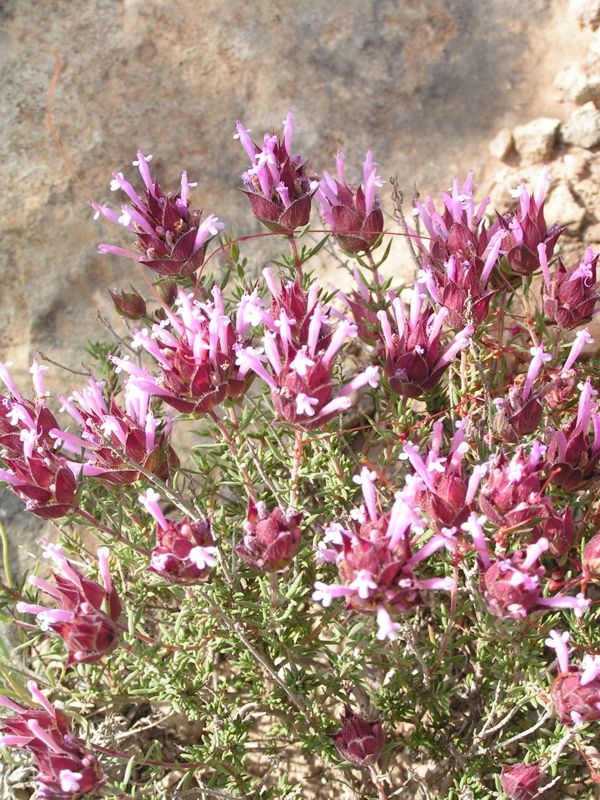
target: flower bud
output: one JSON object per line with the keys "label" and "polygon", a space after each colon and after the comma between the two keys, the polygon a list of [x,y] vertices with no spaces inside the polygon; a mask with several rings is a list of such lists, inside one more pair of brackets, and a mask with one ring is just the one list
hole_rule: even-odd
{"label": "flower bud", "polygon": [[600,533],[596,533],[592,538],[585,546],[583,554],[583,570],[586,577],[596,580],[600,580]]}
{"label": "flower bud", "polygon": [[380,720],[368,721],[355,714],[346,704],[341,730],[336,734],[330,735],[340,755],[345,759],[359,765],[372,765],[377,761],[383,749],[384,741],[383,730]]}
{"label": "flower bud", "polygon": [[243,543],[237,547],[236,551],[244,563],[257,570],[268,572],[278,572],[287,568],[300,547],[301,539],[300,525],[303,515],[299,513],[283,512],[278,506],[269,514],[263,501],[255,504],[251,499],[248,505],[247,518],[244,527]]}
{"label": "flower bud", "polygon": [[156,544],[151,555],[150,570],[172,583],[188,585],[203,582],[215,562],[215,549],[209,520],[175,522],[166,519],[167,529],[157,525]]}
{"label": "flower bud", "polygon": [[519,763],[509,767],[505,765],[503,766],[500,781],[502,788],[508,797],[512,800],[530,800],[536,796],[539,790],[541,784],[542,774],[539,762],[529,764]]}
{"label": "flower bud", "polygon": [[140,319],[146,316],[146,303],[139,293],[135,291],[130,292],[120,291],[116,289],[108,291],[113,301],[117,313],[126,318],[134,320]]}

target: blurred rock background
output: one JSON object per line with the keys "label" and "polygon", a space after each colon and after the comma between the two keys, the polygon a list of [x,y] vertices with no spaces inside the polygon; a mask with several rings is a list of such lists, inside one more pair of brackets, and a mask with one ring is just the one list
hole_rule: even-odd
{"label": "blurred rock background", "polygon": [[[600,41],[600,2],[585,0],[431,0],[246,0],[178,0],[2,0],[0,7],[0,169],[3,175],[0,201],[2,316],[0,359],[12,361],[16,380],[27,382],[31,357],[39,352],[76,369],[83,359],[83,340],[106,335],[95,315],[113,316],[107,287],[144,286],[132,263],[96,253],[99,241],[115,241],[115,232],[93,219],[86,200],[114,201],[107,187],[113,170],[130,171],[137,147],[155,155],[151,165],[164,187],[175,188],[182,168],[198,183],[194,203],[222,218],[232,234],[259,230],[239,189],[238,175],[245,167],[245,154],[232,136],[237,117],[257,135],[279,128],[286,110],[293,108],[299,126],[295,144],[316,171],[331,166],[336,148],[344,147],[358,177],[365,150],[371,146],[384,178],[396,174],[405,192],[437,193],[472,167],[499,209],[510,202],[506,184],[538,172],[541,162],[557,161],[550,214],[572,225],[570,242],[600,241],[600,202],[596,198],[600,164],[596,153],[600,139]],[[37,525],[35,518],[19,512],[20,501],[1,493],[0,512],[24,550]],[[55,369],[49,383],[53,388],[77,385],[75,376]],[[269,256],[264,246],[250,251],[257,274]],[[391,267],[406,275],[411,265],[398,250]],[[324,255],[321,268],[332,272],[337,266]],[[49,103],[57,140],[46,123]],[[63,65],[53,84],[57,55]],[[390,211],[388,184],[383,205]]]}

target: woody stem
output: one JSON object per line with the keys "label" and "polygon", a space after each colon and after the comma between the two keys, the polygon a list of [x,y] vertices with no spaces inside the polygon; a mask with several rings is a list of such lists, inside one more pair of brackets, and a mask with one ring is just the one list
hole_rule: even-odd
{"label": "woody stem", "polygon": [[381,771],[377,764],[369,766],[369,771],[373,782],[377,790],[379,800],[388,800],[388,798],[382,780],[381,775]]}
{"label": "woody stem", "polygon": [[295,443],[293,455],[291,479],[292,486],[290,494],[290,507],[295,508],[297,501],[299,474],[300,465],[302,460],[303,444],[303,432],[300,430],[295,430]]}
{"label": "woody stem", "polygon": [[242,462],[240,452],[235,441],[230,435],[220,418],[219,418],[213,410],[209,415],[219,430],[224,440],[229,447],[242,477],[246,489],[251,500],[256,503],[257,499],[253,483],[249,474]]}

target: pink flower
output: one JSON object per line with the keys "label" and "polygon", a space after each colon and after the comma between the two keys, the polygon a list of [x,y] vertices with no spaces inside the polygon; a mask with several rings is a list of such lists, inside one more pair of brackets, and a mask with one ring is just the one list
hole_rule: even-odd
{"label": "pink flower", "polygon": [[346,704],[342,723],[342,727],[338,733],[330,735],[339,753],[345,760],[362,765],[371,765],[377,762],[383,750],[384,742],[384,736],[381,721],[377,719],[370,721],[364,719],[352,711],[350,707]]}
{"label": "pink flower", "polygon": [[76,507],[77,483],[51,432],[57,425],[56,419],[47,407],[43,375],[46,368],[41,366],[34,360],[32,371],[37,398],[32,402],[22,396],[13,381],[8,370],[8,365],[0,364],[0,379],[8,389],[8,393],[0,396],[0,453],[7,469],[0,469],[0,480],[5,481],[20,498],[25,501],[27,509],[41,518],[60,518]]}
{"label": "pink flower", "polygon": [[240,397],[246,390],[251,379],[237,367],[236,360],[238,349],[248,345],[246,321],[237,328],[233,319],[227,315],[220,289],[215,286],[212,291],[213,302],[201,302],[180,289],[176,303],[178,312],[165,311],[166,320],[147,329],[135,330],[132,344],[134,348],[146,351],[158,365],[161,374],[157,377],[127,358],[112,358],[117,367],[131,375],[130,382],[138,391],[155,396],[182,413],[208,413],[227,398]]}
{"label": "pink flower", "polygon": [[166,519],[159,505],[160,496],[153,489],[149,489],[138,498],[140,502],[156,521],[156,543],[152,551],[150,561],[150,570],[171,583],[188,585],[200,583],[207,578],[211,569],[216,563],[216,550],[209,520],[199,520],[192,522],[186,518],[177,522]]}
{"label": "pink flower", "polygon": [[44,556],[52,560],[57,570],[52,573],[53,583],[35,576],[30,578],[30,583],[54,599],[57,608],[49,609],[41,605],[19,602],[16,607],[18,612],[35,614],[43,630],[55,632],[63,638],[68,652],[68,663],[96,663],[117,646],[120,633],[117,622],[121,612],[121,603],[112,583],[108,568],[108,548],[98,549],[99,572],[103,585],[82,576],[62,554],[59,546],[45,543]]}
{"label": "pink flower", "polygon": [[544,204],[549,181],[545,167],[533,194],[528,193],[525,183],[523,181],[518,189],[519,205],[517,210],[506,215],[498,217],[498,224],[504,232],[502,247],[506,254],[507,261],[515,273],[522,275],[528,275],[536,271],[541,264],[538,249],[540,243],[544,245],[547,258],[551,258],[557,241],[563,229],[556,223],[548,229],[544,217]]}
{"label": "pink flower", "polygon": [[546,572],[539,559],[549,546],[548,540],[541,538],[523,550],[518,550],[501,558],[491,559],[482,525],[486,518],[478,518],[473,512],[463,527],[472,537],[479,555],[481,570],[481,591],[491,614],[503,618],[523,618],[536,609],[543,608],[572,609],[577,617],[581,617],[588,610],[590,603],[582,594],[572,597],[566,596],[544,597],[542,579]]}
{"label": "pink flower", "polygon": [[[263,348],[246,347],[237,349],[236,360],[241,376],[253,372],[270,387],[274,407],[280,419],[307,429],[320,427],[342,411],[349,409],[352,403],[351,395],[367,384],[374,388],[378,385],[379,376],[377,367],[367,367],[334,394],[333,376],[335,357],[346,339],[356,336],[356,327],[344,318],[334,331],[329,323],[329,315],[317,301],[315,290],[310,289],[306,298],[298,287],[284,296],[284,287],[278,288],[269,272],[265,276],[274,298],[271,314],[265,313],[263,319],[266,330],[263,339]],[[298,313],[298,317],[291,317],[290,313]]]}
{"label": "pink flower", "polygon": [[46,800],[74,800],[94,793],[103,782],[102,772],[92,752],[86,749],[72,736],[70,720],[59,710],[54,707],[40,691],[32,680],[27,685],[33,699],[41,708],[24,707],[4,696],[0,696],[0,704],[15,712],[13,716],[1,719],[3,734],[0,738],[0,746],[12,747],[29,750],[36,762],[38,773],[36,777],[37,787],[37,796]]}
{"label": "pink flower", "polygon": [[64,408],[79,426],[78,435],[55,428],[50,431],[50,436],[62,443],[64,449],[80,456],[82,460],[71,460],[69,465],[74,474],[98,478],[114,484],[129,484],[138,481],[141,473],[124,460],[138,464],[165,480],[179,464],[179,460],[169,442],[169,424],[163,425],[150,409],[150,394],[131,381],[126,382],[124,394],[125,410],[120,408],[114,395],[107,402],[103,395],[104,385],[90,378],[87,387],[80,392],[76,391],[68,398],[61,398]]}
{"label": "pink flower", "polygon": [[313,599],[328,607],[334,598],[345,597],[348,609],[376,616],[378,627],[378,638],[396,638],[398,627],[392,617],[421,603],[421,589],[450,589],[452,581],[445,578],[420,579],[415,576],[415,566],[441,548],[455,549],[454,529],[446,529],[430,538],[417,553],[412,554],[411,527],[422,531],[423,523],[411,504],[410,491],[399,492],[395,503],[390,512],[380,515],[374,486],[375,474],[364,468],[354,479],[362,488],[364,503],[352,516],[354,521],[348,529],[336,523],[327,529],[325,541],[320,549],[322,562],[336,563],[340,584],[327,584],[321,581],[316,581]]}
{"label": "pink flower", "polygon": [[287,568],[298,551],[301,543],[300,525],[304,513],[285,512],[278,507],[268,513],[265,503],[249,500],[242,544],[236,546],[236,551],[244,563],[256,570],[272,573],[281,571]]}
{"label": "pink flower", "polygon": [[306,225],[309,220],[312,196],[318,187],[318,182],[310,180],[305,171],[305,161],[299,156],[292,156],[291,151],[294,123],[291,110],[286,117],[282,136],[264,134],[262,146],[256,145],[249,136],[250,132],[238,120],[234,137],[239,139],[251,162],[247,171],[241,175],[246,188],[245,193],[249,200],[255,217],[267,227],[276,232],[290,235],[298,228]]}
{"label": "pink flower", "polygon": [[600,416],[593,398],[596,393],[588,379],[584,384],[579,384],[580,394],[577,416],[561,429],[548,429],[548,446],[546,456],[549,480],[554,485],[571,490],[583,487],[600,476],[598,464],[600,460]]}
{"label": "pink flower", "polygon": [[377,315],[381,328],[381,345],[385,359],[385,374],[393,391],[402,396],[417,398],[435,388],[449,365],[458,353],[468,345],[473,332],[473,326],[468,326],[459,333],[444,347],[441,344],[442,329],[448,312],[444,308],[436,313],[431,307],[423,308],[422,284],[415,283],[409,315],[406,315],[402,301],[398,297],[392,301],[393,322],[386,311],[379,311]]}
{"label": "pink flower", "polygon": [[531,800],[537,796],[541,785],[542,773],[539,761],[529,764],[520,763],[510,766],[503,765],[500,780],[502,788],[508,797],[512,800]]}
{"label": "pink flower", "polygon": [[523,448],[519,448],[511,460],[502,452],[491,461],[485,480],[482,484],[478,499],[479,508],[490,521],[497,526],[513,528],[529,524],[536,518],[545,516],[544,502],[541,496],[544,480],[543,475],[545,447],[538,442],[533,442],[529,456],[525,455]]}
{"label": "pink flower", "polygon": [[544,302],[544,313],[563,329],[569,330],[591,321],[597,306],[599,298],[596,282],[596,271],[598,254],[594,255],[592,249],[588,248],[585,257],[568,271],[562,261],[557,258],[554,275],[550,275],[547,256],[547,248],[545,244],[539,244],[538,252],[543,272],[545,285]]}
{"label": "pink flower", "polygon": [[384,183],[377,174],[378,165],[373,162],[371,151],[367,152],[363,170],[363,184],[354,190],[347,185],[345,174],[345,157],[343,152],[339,151],[336,157],[337,179],[325,170],[316,195],[321,207],[321,214],[343,249],[349,254],[368,253],[379,243],[384,225],[384,219],[376,189],[381,187]]}
{"label": "pink flower", "polygon": [[530,351],[532,358],[526,376],[518,376],[518,380],[509,388],[506,398],[496,398],[494,402],[498,410],[494,420],[494,426],[504,441],[518,442],[521,437],[533,433],[538,427],[542,419],[543,413],[542,399],[545,393],[549,390],[550,386],[543,387],[543,389],[534,390],[534,385],[540,374],[545,363],[551,360],[551,355],[544,352],[543,344],[538,347],[532,347]]}
{"label": "pink flower", "polygon": [[600,580],[600,533],[597,533],[587,542],[584,548],[582,565],[584,574],[587,578],[594,580]]}
{"label": "pink flower", "polygon": [[190,188],[196,185],[188,182],[187,173],[182,172],[180,190],[175,194],[164,194],[156,181],[152,180],[148,163],[152,158],[139,151],[134,165],[138,166],[145,189],[143,195],[138,194],[131,184],[127,182],[121,173],[113,173],[112,191],[120,190],[128,197],[130,204],[122,205],[120,216],[108,207],[91,203],[96,212],[114,223],[120,224],[137,237],[132,250],[102,243],[98,250],[132,258],[160,275],[189,276],[203,264],[208,243],[224,226],[213,213],[203,220],[201,211],[190,208]]}
{"label": "pink flower", "polygon": [[580,668],[575,667],[570,665],[568,645],[569,634],[565,632],[561,634],[557,630],[552,630],[545,644],[556,650],[558,663],[560,671],[551,688],[551,695],[559,718],[562,723],[568,725],[573,724],[577,725],[588,722],[600,720],[600,656],[585,655]]}

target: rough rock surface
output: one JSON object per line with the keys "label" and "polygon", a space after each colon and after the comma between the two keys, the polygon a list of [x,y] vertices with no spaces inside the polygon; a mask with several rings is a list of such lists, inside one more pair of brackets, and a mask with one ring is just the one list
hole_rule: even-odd
{"label": "rough rock surface", "polygon": [[564,143],[585,148],[593,148],[600,145],[600,112],[596,107],[592,101],[586,103],[575,111],[561,128],[561,139]]}
{"label": "rough rock surface", "polygon": [[[203,209],[217,213],[233,233],[258,231],[239,188],[238,177],[246,157],[232,137],[234,121],[239,116],[256,135],[278,127],[288,106],[294,108],[298,121],[297,145],[316,170],[331,165],[336,148],[344,146],[357,174],[366,149],[371,146],[384,178],[395,173],[409,196],[415,183],[423,193],[437,193],[470,167],[481,169],[494,133],[542,116],[566,119],[573,107],[548,93],[558,70],[580,57],[591,31],[580,31],[575,15],[565,17],[563,0],[405,0],[351,0],[337,5],[326,0],[264,3],[181,0],[175,5],[156,0],[49,0],[40,4],[5,0],[0,7],[0,62],[4,89],[0,103],[0,161],[3,178],[0,211],[3,318],[0,359],[13,361],[16,379],[25,382],[31,357],[37,351],[77,369],[84,357],[83,340],[106,335],[95,313],[113,316],[106,286],[144,285],[133,264],[96,253],[98,241],[114,241],[115,232],[93,221],[86,199],[114,200],[107,188],[112,169],[128,170],[138,146],[155,155],[152,164],[161,182],[172,188],[184,167],[199,183],[195,199]],[[13,513],[15,506],[0,500],[11,531],[20,531],[23,551],[28,550],[27,525]],[[51,386],[75,386],[83,379],[54,370]],[[249,248],[253,270],[263,268],[269,249]],[[391,265],[397,272],[412,270],[409,258],[394,256]],[[328,278],[333,279],[336,261],[324,254],[322,264]],[[55,84],[55,49],[63,64]],[[54,130],[45,124],[49,100]]]}

